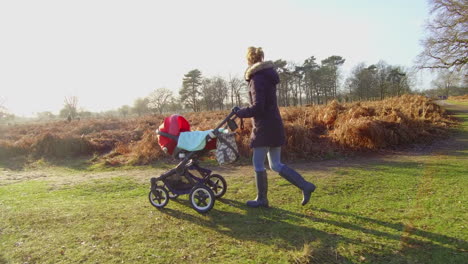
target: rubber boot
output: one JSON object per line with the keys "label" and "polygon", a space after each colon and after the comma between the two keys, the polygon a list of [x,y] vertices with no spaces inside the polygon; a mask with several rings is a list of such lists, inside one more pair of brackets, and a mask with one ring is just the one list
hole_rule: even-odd
{"label": "rubber boot", "polygon": [[267,194],[268,188],[267,174],[265,170],[260,172],[256,172],[255,177],[256,181],[257,193],[257,197],[255,200],[247,201],[247,206],[256,208],[257,207],[269,207],[268,204]]}
{"label": "rubber boot", "polygon": [[310,199],[312,192],[314,192],[316,188],[317,187],[313,184],[307,181],[298,173],[294,170],[285,165],[284,165],[279,173],[280,175],[281,176],[291,183],[297,187],[302,190],[303,194],[302,206],[308,203]]}

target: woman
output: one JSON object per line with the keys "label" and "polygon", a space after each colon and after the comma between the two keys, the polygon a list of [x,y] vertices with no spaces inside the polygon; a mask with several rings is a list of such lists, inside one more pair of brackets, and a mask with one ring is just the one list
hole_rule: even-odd
{"label": "woman", "polygon": [[267,173],[264,165],[265,157],[268,156],[270,168],[291,183],[302,190],[303,194],[302,205],[308,204],[311,194],[316,189],[315,185],[307,181],[298,173],[281,162],[281,146],[286,143],[283,124],[277,103],[276,90],[276,86],[279,82],[279,76],[275,69],[275,65],[270,61],[264,61],[264,54],[261,48],[249,47],[247,55],[248,68],[245,73],[245,78],[249,85],[250,106],[240,109],[233,109],[239,117],[244,118],[253,117],[253,125],[250,148],[253,148],[253,165],[255,170],[255,174],[257,190],[257,199],[246,202],[249,207],[268,207],[267,190],[268,190]]}

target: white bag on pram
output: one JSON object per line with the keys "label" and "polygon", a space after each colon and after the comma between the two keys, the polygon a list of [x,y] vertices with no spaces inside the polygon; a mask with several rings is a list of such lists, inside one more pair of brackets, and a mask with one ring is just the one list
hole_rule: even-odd
{"label": "white bag on pram", "polygon": [[235,139],[235,133],[219,133],[217,137],[218,138],[217,143],[216,154],[216,158],[219,164],[224,164],[231,163],[237,160],[239,156],[237,145]]}

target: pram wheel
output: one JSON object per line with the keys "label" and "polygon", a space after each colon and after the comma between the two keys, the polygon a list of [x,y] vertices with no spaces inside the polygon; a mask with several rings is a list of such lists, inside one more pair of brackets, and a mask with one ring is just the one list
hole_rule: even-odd
{"label": "pram wheel", "polygon": [[207,179],[206,185],[211,188],[216,198],[221,198],[226,192],[227,188],[227,184],[225,179],[220,175],[216,174],[211,174]]}
{"label": "pram wheel", "polygon": [[154,189],[149,192],[149,200],[152,205],[157,208],[160,209],[166,206],[169,201],[169,195],[167,191],[164,187],[158,186],[157,185]]}
{"label": "pram wheel", "polygon": [[210,188],[206,186],[201,184],[197,184],[197,185],[193,187],[189,195],[189,199],[192,206],[197,212],[201,213],[205,213],[212,209],[214,205],[215,200],[215,196],[213,192]]}

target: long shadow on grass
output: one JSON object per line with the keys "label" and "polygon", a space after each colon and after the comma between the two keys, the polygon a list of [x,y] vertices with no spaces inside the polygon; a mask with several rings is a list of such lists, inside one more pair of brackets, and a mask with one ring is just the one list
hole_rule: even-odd
{"label": "long shadow on grass", "polygon": [[[303,250],[311,247],[310,251],[304,250],[302,259],[299,263],[352,263],[351,260],[337,253],[338,242],[343,242],[357,245],[360,241],[342,236],[337,234],[327,232],[311,227],[297,225],[296,223],[301,221],[301,217],[305,217],[304,215],[296,214],[286,214],[284,210],[276,209],[250,209],[235,201],[223,199],[221,201],[247,210],[247,215],[243,214],[212,209],[209,214],[209,219],[195,215],[188,214],[184,212],[165,208],[162,212],[173,217],[214,230],[220,233],[240,240],[249,241],[270,245],[287,250]],[[189,205],[183,201],[178,201],[182,204]]]}
{"label": "long shadow on grass", "polygon": [[[432,258],[431,263],[455,263],[464,259],[466,252],[462,251],[468,247],[467,242],[452,237],[411,228],[412,237],[400,235],[405,231],[409,231],[407,227],[400,223],[392,223],[343,212],[337,212],[325,209],[312,209],[318,212],[330,214],[330,217],[320,217],[293,212],[279,208],[261,209],[248,208],[244,204],[237,201],[226,199],[220,199],[219,201],[242,210],[246,214],[216,210],[214,207],[207,218],[169,209],[160,211],[172,217],[185,220],[190,223],[200,225],[237,239],[270,245],[287,250],[301,250],[307,247],[311,247],[311,252],[304,252],[309,263],[347,263],[353,260],[338,254],[338,247],[343,247],[343,244],[354,245],[361,245],[365,248],[363,252],[354,253],[373,263],[407,263],[413,261],[423,261],[435,253],[442,255],[445,260],[440,262]],[[358,234],[366,234],[388,240],[399,241],[402,248],[397,252],[387,249],[382,249],[380,244],[370,244],[359,239],[351,238],[335,233],[327,232],[316,228],[324,224],[339,228],[356,232],[356,237],[362,237]],[[391,228],[395,230],[397,234],[369,228],[362,226],[367,224],[378,225],[385,229]],[[179,201],[179,203],[189,206],[187,201]],[[348,218],[347,221],[335,220],[344,217]],[[363,225],[356,224],[355,222],[363,222]],[[416,236],[422,239],[414,238]]]}
{"label": "long shadow on grass", "polygon": [[[390,259],[401,258],[407,262],[407,260],[416,256],[425,257],[428,255],[436,253],[443,256],[444,260],[438,260],[444,263],[462,263],[461,261],[468,258],[468,254],[466,250],[468,247],[468,241],[440,234],[429,232],[399,223],[394,223],[361,216],[347,212],[341,212],[324,209],[316,208],[315,211],[357,220],[365,223],[374,224],[400,232],[404,232],[409,233],[402,236],[364,228],[357,225],[347,223],[342,225],[335,221],[330,221],[335,225],[365,233],[369,233],[378,236],[383,236],[390,239],[401,241],[402,247],[401,252],[397,254],[373,256],[379,258]],[[421,239],[410,238],[408,234],[414,237],[420,237],[431,242],[419,240]],[[433,259],[430,263],[440,263]],[[320,221],[318,218],[313,221]]]}

